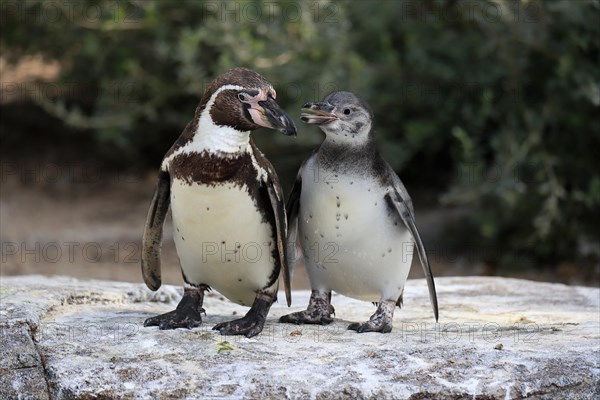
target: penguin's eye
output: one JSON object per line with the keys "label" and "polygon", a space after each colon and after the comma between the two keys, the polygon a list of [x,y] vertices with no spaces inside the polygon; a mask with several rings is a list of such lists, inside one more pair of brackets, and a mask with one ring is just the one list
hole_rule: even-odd
{"label": "penguin's eye", "polygon": [[345,115],[349,115],[351,112],[352,111],[348,108],[347,108],[343,110],[343,112]]}
{"label": "penguin's eye", "polygon": [[238,99],[243,102],[249,101],[248,100],[248,95],[242,92],[238,93]]}

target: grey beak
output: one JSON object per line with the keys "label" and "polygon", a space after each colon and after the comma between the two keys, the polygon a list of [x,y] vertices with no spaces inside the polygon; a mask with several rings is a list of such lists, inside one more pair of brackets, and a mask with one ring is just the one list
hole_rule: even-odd
{"label": "grey beak", "polygon": [[328,103],[323,102],[317,103],[308,102],[303,105],[301,115],[301,120],[306,123],[311,124],[316,124],[320,125],[328,123],[338,119],[338,117],[332,112],[335,108],[334,106]]}

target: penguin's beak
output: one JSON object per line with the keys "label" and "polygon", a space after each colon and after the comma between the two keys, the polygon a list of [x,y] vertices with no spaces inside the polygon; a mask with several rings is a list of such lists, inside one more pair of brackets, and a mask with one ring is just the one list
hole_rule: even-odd
{"label": "penguin's beak", "polygon": [[275,101],[274,99],[269,97],[267,100],[259,101],[257,105],[253,105],[249,110],[253,120],[257,124],[264,127],[277,130],[286,135],[291,136],[297,136],[297,130],[293,121],[281,108]]}
{"label": "penguin's beak", "polygon": [[316,124],[320,125],[329,123],[339,118],[332,112],[336,108],[328,103],[323,102],[319,103],[313,103],[309,102],[304,104],[301,110],[301,120],[306,123],[311,124]]}

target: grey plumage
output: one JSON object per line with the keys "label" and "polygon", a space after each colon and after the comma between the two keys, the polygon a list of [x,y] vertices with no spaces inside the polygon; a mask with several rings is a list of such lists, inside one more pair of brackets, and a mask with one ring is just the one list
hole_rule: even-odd
{"label": "grey plumage", "polygon": [[[412,257],[412,249],[415,244],[428,283],[430,298],[436,320],[439,316],[434,282],[426,252],[415,224],[412,201],[406,189],[391,167],[383,160],[376,147],[372,111],[364,100],[350,92],[335,92],[326,97],[322,103],[306,103],[303,108],[302,121],[318,125],[326,134],[326,139],[307,159],[301,167],[287,204],[290,231],[289,242],[299,242],[314,294],[308,310],[282,317],[280,321],[298,323],[322,323],[329,320],[328,309],[317,303],[333,290],[349,296],[379,303],[378,310],[369,321],[362,324],[353,324],[348,328],[360,331],[373,331],[388,332],[391,328],[391,317],[390,304],[400,304]],[[321,255],[313,254],[312,249],[320,249],[328,245],[338,246],[337,259],[323,260]]]}

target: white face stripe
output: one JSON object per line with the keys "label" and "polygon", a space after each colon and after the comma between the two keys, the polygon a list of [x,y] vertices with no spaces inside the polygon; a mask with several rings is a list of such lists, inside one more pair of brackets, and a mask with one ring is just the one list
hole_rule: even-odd
{"label": "white face stripe", "polygon": [[218,88],[213,94],[210,98],[206,105],[205,110],[204,108],[203,113],[211,108],[215,101],[216,101],[216,97],[222,92],[226,90],[235,90],[240,91],[245,89],[244,87],[237,85],[226,84]]}
{"label": "white face stripe", "polygon": [[249,145],[249,131],[239,131],[231,127],[216,125],[212,119],[210,111],[215,102],[218,95],[224,91],[229,90],[240,91],[246,89],[238,85],[223,85],[214,92],[205,106],[198,120],[197,129],[191,142],[182,148],[183,152],[193,151],[198,152],[207,151],[211,153],[236,153],[248,151]]}
{"label": "white face stripe", "polygon": [[[249,141],[249,131],[239,131],[231,127],[225,126],[219,126],[214,123],[210,114],[210,109],[214,104],[218,95],[224,91],[229,90],[234,90],[239,91],[248,89],[238,85],[227,84],[220,87],[213,93],[204,108],[198,120],[197,129],[191,142],[188,143],[171,154],[168,158],[164,159],[160,169],[168,170],[168,166],[173,158],[179,154],[194,152],[200,153],[204,151],[225,156],[229,153],[251,152]],[[267,173],[260,167],[261,176]],[[260,90],[258,89],[249,89],[251,90]]]}
{"label": "white face stripe", "polygon": [[[223,85],[216,90],[212,95],[205,106],[199,118],[200,120],[205,119],[209,119],[212,123],[212,119],[210,116],[210,110],[214,104],[218,95],[222,92],[226,90],[233,90],[240,91],[245,89],[244,87],[236,85]],[[197,133],[199,129],[195,132]],[[200,124],[197,125],[200,127]]]}

